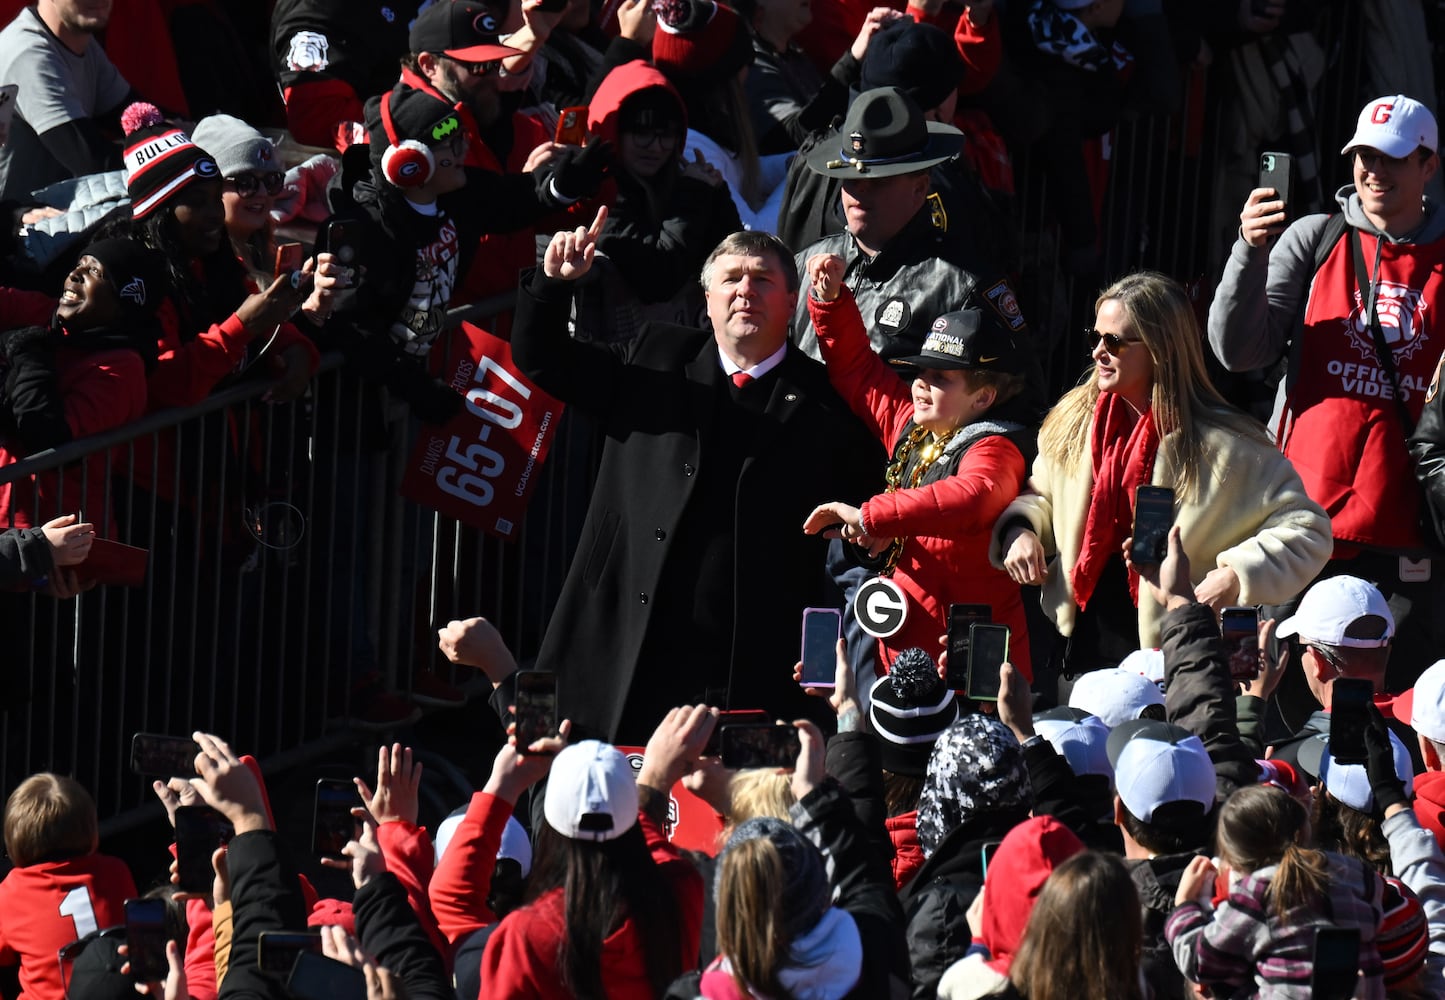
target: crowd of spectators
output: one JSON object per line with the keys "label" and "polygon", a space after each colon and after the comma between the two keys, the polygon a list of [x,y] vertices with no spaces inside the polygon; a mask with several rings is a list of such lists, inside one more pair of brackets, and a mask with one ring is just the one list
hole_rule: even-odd
{"label": "crowd of spectators", "polygon": [[[490,682],[490,707],[508,734],[484,786],[433,835],[423,828],[412,748],[384,745],[330,866],[351,875],[352,890],[325,898],[298,870],[255,761],[210,732],[193,732],[195,754],[152,786],[177,834],[203,807],[227,833],[212,855],[210,890],[182,884],[182,852],[146,895],[165,901],[160,942],[139,933],[138,885],[165,861],[101,855],[96,803],[74,778],[46,770],[20,780],[5,805],[0,957],[25,997],[166,996],[845,998],[1428,997],[1445,992],[1445,604],[1445,346],[1435,342],[1445,248],[1432,88],[1374,87],[1336,160],[1312,136],[1313,30],[1344,5],[1280,0],[1204,5],[1138,0],[839,0],[612,0],[275,0],[267,27],[247,4],[208,0],[37,0],[0,32],[0,222],[0,466],[251,384],[267,406],[226,411],[219,455],[165,426],[148,440],[0,485],[0,595],[51,609],[95,584],[78,571],[101,539],[140,545],[173,589],[146,627],[199,629],[203,608],[231,603],[249,546],[240,524],[301,462],[312,476],[381,482],[382,450],[463,415],[470,400],[449,376],[456,310],[504,295],[509,305],[484,319],[523,376],[586,419],[602,444],[573,562],[534,661],[521,666],[488,620],[458,617],[440,629],[439,653]],[[1105,258],[1103,202],[1120,122],[1176,114],[1209,66],[1278,90],[1224,153],[1251,161],[1269,140],[1295,167],[1246,193],[1225,176],[1200,241],[1235,231],[1207,306],[1173,276]],[[1042,264],[1019,253],[1022,196],[1040,191],[1061,280],[1097,291],[1084,343],[1066,349],[1058,310],[1030,311]],[[420,714],[353,655],[340,711],[361,727],[397,729]],[[729,766],[734,710],[783,719],[792,748],[765,768]],[[795,637],[808,612],[842,609],[830,683],[805,676]],[[339,551],[380,528],[362,508],[335,512],[339,542],[311,550],[348,616],[359,582],[341,579]],[[682,795],[709,806],[723,832],[694,850],[676,845]],[[1277,394],[1267,426],[1215,386],[1226,371]],[[354,422],[307,407],[324,354]],[[556,716],[539,738],[518,708],[540,680],[552,685]],[[419,703],[464,705],[464,695],[421,670],[407,687]],[[311,927],[294,964],[265,961],[268,935]],[[288,450],[261,446],[280,407],[302,415]],[[1419,51],[1408,45],[1371,83],[1419,78]],[[1252,615],[1242,655],[1220,631],[1231,612]],[[985,661],[980,627],[1004,626],[1007,652]],[[1051,376],[1057,356],[1079,369],[1074,388]],[[1241,83],[1222,104],[1252,106]]]}

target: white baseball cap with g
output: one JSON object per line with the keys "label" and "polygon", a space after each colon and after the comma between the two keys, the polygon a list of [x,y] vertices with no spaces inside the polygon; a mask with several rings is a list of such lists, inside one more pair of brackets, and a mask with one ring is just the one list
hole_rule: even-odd
{"label": "white baseball cap with g", "polygon": [[[1368,581],[1353,576],[1341,575],[1318,581],[1305,594],[1293,615],[1281,622],[1276,633],[1281,639],[1298,635],[1301,639],[1331,646],[1358,648],[1380,648],[1388,645],[1395,631],[1395,621],[1386,600],[1378,589]],[[1377,638],[1356,638],[1345,634],[1358,619],[1366,616],[1382,617],[1385,622],[1384,636]]]}
{"label": "white baseball cap with g", "polygon": [[552,828],[569,839],[603,842],[617,839],[637,822],[639,801],[634,772],[625,755],[614,746],[595,740],[586,740],[562,749],[553,760],[544,800],[544,817]]}
{"label": "white baseball cap with g", "polygon": [[1359,147],[1369,147],[1396,159],[1406,157],[1422,146],[1434,152],[1438,150],[1438,131],[1436,119],[1429,109],[1419,102],[1403,95],[1395,95],[1372,100],[1360,113],[1354,134],[1341,151],[1344,155]]}

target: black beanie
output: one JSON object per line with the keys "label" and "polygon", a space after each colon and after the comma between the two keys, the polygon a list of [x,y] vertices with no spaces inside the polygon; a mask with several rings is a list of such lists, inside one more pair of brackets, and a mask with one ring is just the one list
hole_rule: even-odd
{"label": "black beanie", "polygon": [[164,260],[159,253],[134,240],[122,238],[112,238],[93,243],[82,252],[82,256],[92,256],[103,266],[105,279],[114,289],[119,297],[122,314],[129,320],[151,319],[168,292],[167,273]]}
{"label": "black beanie", "polygon": [[961,84],[965,75],[965,66],[952,38],[945,31],[931,24],[922,24],[905,17],[874,33],[861,64],[860,92],[886,87],[897,87],[905,91],[925,112],[938,106]]}
{"label": "black beanie", "polygon": [[954,694],[939,676],[933,659],[923,649],[911,648],[903,651],[895,658],[888,675],[879,679],[871,689],[870,722],[878,738],[883,768],[895,773],[919,777],[924,776],[936,738],[958,718],[959,708]]}

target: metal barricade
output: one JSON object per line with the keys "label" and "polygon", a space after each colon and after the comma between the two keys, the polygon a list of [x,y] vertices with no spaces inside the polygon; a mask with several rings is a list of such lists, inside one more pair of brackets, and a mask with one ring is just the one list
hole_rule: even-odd
{"label": "metal barricade", "polygon": [[[533,657],[575,547],[595,470],[596,440],[584,417],[568,411],[517,538],[503,542],[404,501],[397,492],[414,433],[404,413],[371,414],[336,356],[328,356],[304,401],[268,406],[264,381],[231,385],[191,409],[152,414],[132,424],[0,469],[0,484],[50,480],[49,510],[81,510],[107,536],[150,549],[150,572],[144,588],[103,587],[61,604],[41,595],[0,595],[8,642],[0,691],[0,768],[6,789],[39,768],[71,772],[94,794],[108,831],[132,822],[148,793],[127,767],[131,733],[216,730],[273,765],[318,753],[338,739],[356,678],[373,670],[404,692],[416,666],[439,663],[435,630],[451,618],[482,614],[494,621],[520,660]],[[1200,285],[1206,299],[1223,261],[1211,247],[1211,226],[1231,214],[1210,203],[1220,102],[1217,87],[1203,109],[1189,102],[1178,116],[1127,120],[1112,135],[1112,167],[1101,214],[1103,275],[1147,265]],[[1064,274],[1043,189],[1023,162],[1015,211],[1026,265],[1020,295],[1033,329],[1044,336],[1047,375],[1054,396],[1073,384],[1088,360],[1078,331],[1091,317],[1100,274],[1085,282]],[[1331,28],[1335,70],[1316,110],[1326,188],[1339,172],[1332,157],[1363,99],[1357,49],[1340,43],[1351,29],[1347,18]],[[495,300],[466,310],[479,323],[508,305]]]}
{"label": "metal barricade", "polygon": [[[72,773],[94,794],[107,834],[133,823],[154,799],[129,768],[129,739],[134,732],[186,734],[197,728],[222,734],[272,767],[318,754],[356,735],[345,730],[354,683],[373,670],[393,689],[408,692],[415,668],[439,662],[435,631],[453,617],[483,614],[495,622],[518,657],[532,656],[570,558],[567,524],[580,525],[591,468],[591,440],[564,418],[529,514],[515,540],[497,540],[404,500],[397,491],[415,432],[401,405],[384,415],[365,410],[357,379],[327,355],[304,400],[268,405],[266,379],[224,388],[193,408],[163,412],[1,468],[18,501],[35,476],[39,485],[18,516],[32,525],[78,509],[103,537],[149,549],[149,569],[144,587],[102,586],[62,603],[42,594],[0,594],[0,609],[10,637],[0,689],[0,766],[6,789],[37,769]],[[466,313],[483,321],[510,304],[504,299]]]}

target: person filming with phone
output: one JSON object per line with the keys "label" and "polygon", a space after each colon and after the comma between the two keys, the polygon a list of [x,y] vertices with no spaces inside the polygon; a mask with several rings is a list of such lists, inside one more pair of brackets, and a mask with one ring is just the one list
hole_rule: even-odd
{"label": "person filming with phone", "polygon": [[1120,279],[1098,296],[1094,328],[1086,331],[1095,365],[1079,386],[1064,395],[1044,421],[1027,490],[1008,507],[995,525],[991,558],[1020,585],[1042,585],[1043,608],[1064,639],[1052,661],[1067,682],[1087,671],[1116,664],[1136,648],[1158,646],[1162,609],[1125,564],[1121,545],[1132,536],[1134,564],[1155,564],[1163,559],[1170,523],[1177,523],[1192,567],[1196,599],[1217,611],[1228,605],[1282,602],[1301,591],[1329,558],[1331,534],[1326,513],[1308,497],[1291,463],[1271,447],[1262,427],[1223,401],[1205,371],[1198,325],[1184,287],[1161,274],[1140,271]]}
{"label": "person filming with phone", "polygon": [[1279,382],[1269,426],[1277,446],[1294,463],[1309,495],[1330,512],[1335,542],[1325,575],[1351,574],[1377,582],[1389,600],[1399,628],[1390,687],[1406,688],[1431,661],[1445,632],[1432,590],[1444,567],[1438,560],[1438,541],[1422,518],[1421,490],[1413,483],[1417,473],[1430,486],[1445,465],[1438,421],[1412,457],[1406,443],[1433,392],[1432,380],[1443,345],[1432,335],[1441,301],[1445,216],[1424,191],[1439,169],[1437,120],[1421,102],[1396,94],[1371,100],[1360,112],[1355,132],[1342,149],[1352,180],[1335,193],[1339,212],[1291,218],[1287,170],[1277,167],[1283,154],[1263,154],[1261,184],[1249,196],[1240,214],[1241,226],[1210,308],[1207,329],[1212,350],[1227,369],[1240,372],[1269,369],[1283,360],[1287,371]]}

